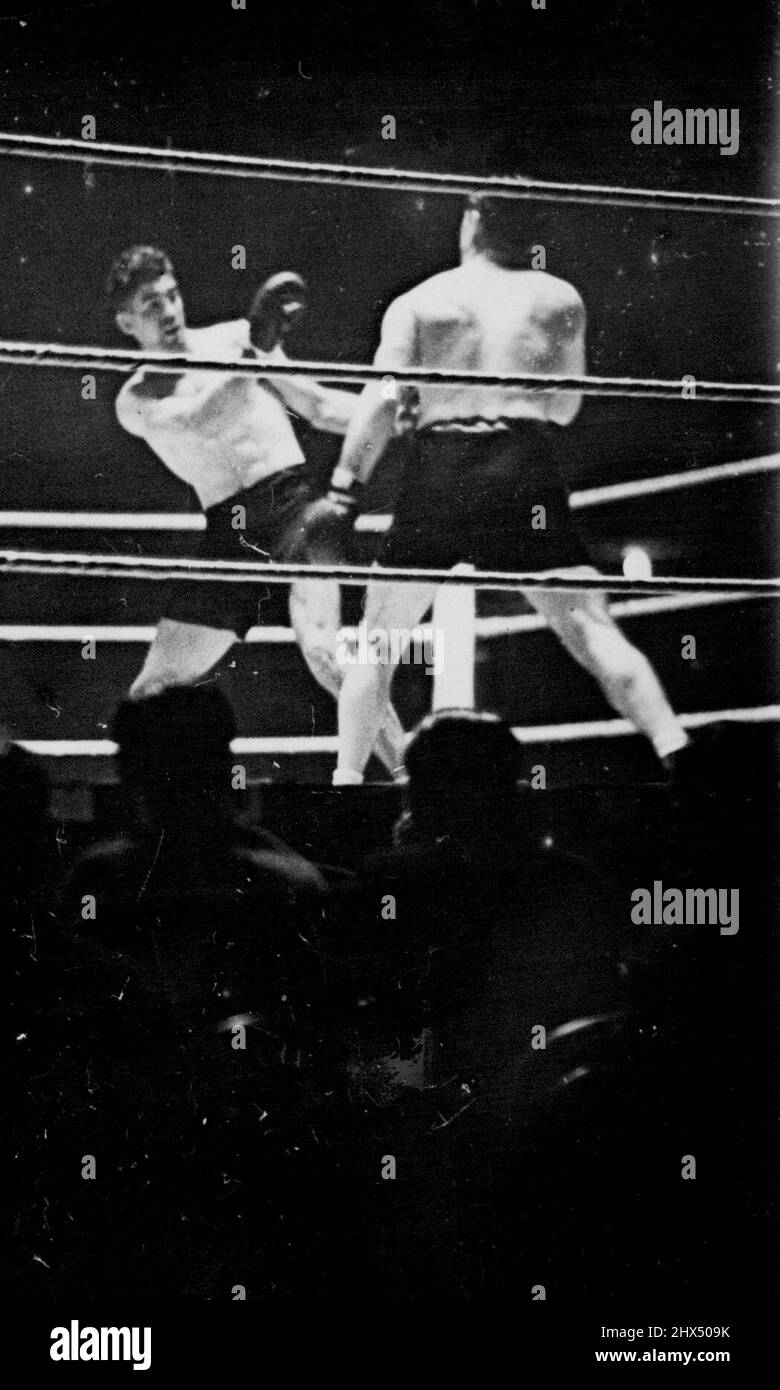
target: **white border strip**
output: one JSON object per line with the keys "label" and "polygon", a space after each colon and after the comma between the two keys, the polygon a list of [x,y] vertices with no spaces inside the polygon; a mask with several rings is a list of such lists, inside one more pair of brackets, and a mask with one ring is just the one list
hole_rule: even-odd
{"label": "white border strip", "polygon": [[[539,726],[517,727],[512,730],[520,743],[564,742],[639,734],[627,720],[606,720]],[[335,736],[308,736],[281,738],[261,737],[236,738],[230,746],[234,754],[268,754],[273,755],[333,753],[337,751],[338,740]],[[110,740],[25,740],[12,740],[31,753],[53,757],[114,756],[118,746]],[[723,720],[744,723],[767,723],[780,721],[780,704],[761,707],[701,712],[678,716],[685,728],[696,728]]]}

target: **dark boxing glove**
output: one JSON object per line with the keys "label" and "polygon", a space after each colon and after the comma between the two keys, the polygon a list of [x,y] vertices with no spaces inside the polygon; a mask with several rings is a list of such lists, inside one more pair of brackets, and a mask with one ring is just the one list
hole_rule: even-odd
{"label": "dark boxing glove", "polygon": [[336,564],[344,560],[355,519],[360,509],[360,496],[363,486],[345,470],[336,468],[328,494],[308,505],[303,520],[303,531],[308,557],[312,563],[325,564]]}
{"label": "dark boxing glove", "polygon": [[255,348],[267,353],[283,340],[295,321],[305,311],[307,304],[307,287],[305,281],[294,272],[280,272],[264,282],[255,295],[248,315],[250,327],[250,341]]}

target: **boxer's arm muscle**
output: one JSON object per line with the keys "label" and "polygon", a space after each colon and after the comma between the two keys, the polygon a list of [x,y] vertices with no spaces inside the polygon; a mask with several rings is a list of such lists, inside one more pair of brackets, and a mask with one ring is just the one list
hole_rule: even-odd
{"label": "boxer's arm muscle", "polygon": [[[278,378],[269,376],[258,377],[258,384],[273,389],[288,410],[304,418],[316,429],[337,434],[345,434],[354,412],[356,396],[348,392],[323,387],[319,382],[304,378]],[[279,342],[271,352],[266,353],[252,346],[249,337],[249,320],[240,320],[236,326],[238,331],[234,345],[239,355],[255,358],[263,363],[284,362],[290,361]]]}
{"label": "boxer's arm muscle", "polygon": [[[545,370],[551,373],[569,376],[585,375],[587,370],[585,341],[586,319],[584,304],[574,290],[564,303],[551,308],[546,325],[550,344],[549,355]],[[560,425],[568,425],[575,419],[582,405],[582,392],[568,391],[548,396],[548,419]]]}
{"label": "boxer's arm muscle", "polygon": [[[272,385],[288,409],[303,417],[316,429],[342,435],[346,433],[355,412],[358,396],[349,392],[323,387],[319,382],[305,378],[287,378],[265,377],[261,381]],[[273,360],[290,361],[279,345],[271,356]]]}
{"label": "boxer's arm muscle", "polygon": [[[361,482],[366,482],[373,472],[385,448],[395,432],[396,401],[389,397],[382,382],[369,381],[357,399],[355,411],[345,439],[338,467],[347,470]],[[381,342],[374,359],[374,365],[391,375],[394,370],[415,365],[416,347],[416,321],[413,313],[404,300],[392,303],[383,320]]]}
{"label": "boxer's arm muscle", "polygon": [[[232,406],[236,396],[243,391],[245,378],[238,376],[222,376],[193,395],[175,396],[173,392],[178,376],[158,373],[144,376],[140,382],[122,391],[117,400],[117,413],[121,424],[131,433],[143,436],[149,429],[164,428],[198,429],[207,433],[219,427]],[[171,383],[170,389],[159,384],[163,381]]]}

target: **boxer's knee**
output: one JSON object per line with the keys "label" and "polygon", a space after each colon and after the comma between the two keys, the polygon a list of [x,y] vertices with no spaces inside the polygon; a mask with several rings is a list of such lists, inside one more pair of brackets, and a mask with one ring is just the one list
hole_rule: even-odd
{"label": "boxer's knee", "polygon": [[127,693],[127,697],[133,701],[139,701],[159,695],[166,689],[175,682],[158,674],[151,676],[144,676],[142,672],[132,684]]}
{"label": "boxer's knee", "polygon": [[368,717],[368,711],[382,711],[389,703],[394,668],[388,665],[360,663],[349,667],[344,678],[339,699],[341,712],[359,719]]}
{"label": "boxer's knee", "polygon": [[319,634],[311,634],[308,640],[301,642],[301,652],[308,668],[320,686],[333,695],[337,695],[343,680],[344,669],[339,663],[333,646],[329,643],[323,642]]}
{"label": "boxer's knee", "polygon": [[149,649],[141,671],[131,687],[129,694],[132,699],[146,698],[170,687],[191,684],[205,676],[222,658],[237,640],[233,630],[208,628],[204,626],[163,619],[159,624],[155,638]]}

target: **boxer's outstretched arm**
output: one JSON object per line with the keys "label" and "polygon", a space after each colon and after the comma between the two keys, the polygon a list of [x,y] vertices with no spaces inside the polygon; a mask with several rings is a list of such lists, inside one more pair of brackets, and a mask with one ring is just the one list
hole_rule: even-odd
{"label": "boxer's outstretched arm", "polygon": [[321,431],[344,435],[347,431],[354,415],[358,397],[352,393],[324,387],[315,381],[302,378],[297,379],[272,377],[262,379],[274,387],[288,409],[303,417],[315,428]]}
{"label": "boxer's outstretched arm", "polygon": [[119,421],[128,432],[142,436],[150,426],[165,427],[197,428],[206,432],[220,427],[225,415],[230,413],[236,396],[245,391],[245,377],[224,375],[192,396],[174,396],[172,392],[179,377],[173,374],[157,373],[150,369],[138,382],[124,386],[117,397],[116,410]]}
{"label": "boxer's outstretched arm", "polygon": [[384,450],[394,433],[395,401],[383,398],[381,383],[373,381],[366,385],[357,402],[357,408],[345,439],[337,469],[338,474],[347,473],[357,482],[364,483],[370,478]]}
{"label": "boxer's outstretched arm", "polygon": [[[339,473],[346,471],[360,483],[365,483],[370,477],[395,431],[396,400],[389,397],[383,383],[371,380],[366,385],[358,398],[352,421],[347,432],[338,466]],[[390,375],[396,369],[414,366],[416,359],[416,320],[404,297],[391,304],[383,319],[381,342],[374,359],[374,365]]]}
{"label": "boxer's outstretched arm", "polygon": [[[319,382],[305,378],[292,379],[265,376],[258,379],[260,384],[272,387],[289,410],[305,419],[316,429],[341,435],[345,434],[354,413],[357,398],[354,393],[323,387]],[[241,321],[248,332],[241,345],[244,355],[256,357],[260,361],[268,363],[290,361],[280,342],[268,353],[251,345],[248,335],[249,321]]]}

